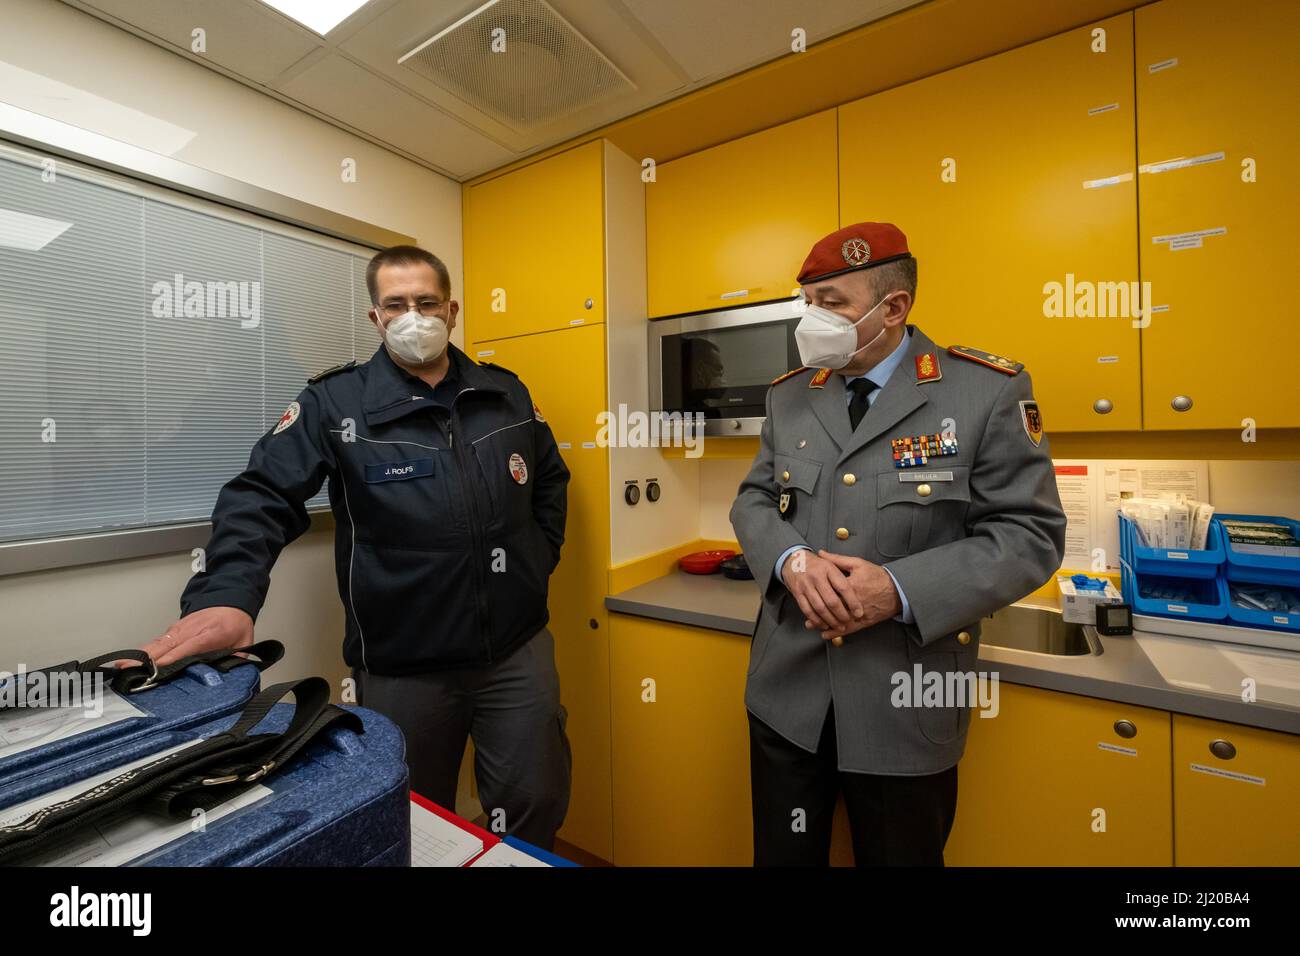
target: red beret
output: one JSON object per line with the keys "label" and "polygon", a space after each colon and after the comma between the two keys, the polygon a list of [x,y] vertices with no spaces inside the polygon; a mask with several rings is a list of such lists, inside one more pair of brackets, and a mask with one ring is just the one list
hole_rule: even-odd
{"label": "red beret", "polygon": [[828,235],[815,244],[804,262],[797,279],[800,285],[910,257],[905,234],[892,223],[863,222],[844,227]]}

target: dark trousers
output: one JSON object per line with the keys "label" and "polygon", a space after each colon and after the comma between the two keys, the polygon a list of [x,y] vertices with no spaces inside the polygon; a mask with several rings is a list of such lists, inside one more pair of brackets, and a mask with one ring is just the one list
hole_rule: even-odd
{"label": "dark trousers", "polygon": [[404,676],[381,676],[354,669],[359,704],[391,718],[404,733],[411,789],[443,807],[455,811],[458,776],[468,737],[474,740],[477,793],[487,816],[487,827],[497,833],[507,833],[550,851],[568,809],[572,758],[565,728],[566,714],[560,702],[553,636],[545,628],[506,659],[486,667]]}
{"label": "dark trousers", "polygon": [[832,834],[832,821],[839,793],[843,793],[848,813],[856,865],[943,866],[943,851],[954,820],[957,794],[957,766],[936,774],[915,776],[892,776],[839,771],[833,706],[827,715],[816,754],[810,753],[785,739],[751,714],[749,718],[755,857],[755,866],[828,866]]}

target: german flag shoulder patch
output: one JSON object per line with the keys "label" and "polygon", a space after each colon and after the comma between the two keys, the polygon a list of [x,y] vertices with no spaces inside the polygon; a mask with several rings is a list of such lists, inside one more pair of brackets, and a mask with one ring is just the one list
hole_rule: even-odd
{"label": "german flag shoulder patch", "polygon": [[793,377],[809,369],[811,367],[805,366],[800,367],[789,371],[778,377],[771,382],[773,386]]}
{"label": "german flag shoulder patch", "polygon": [[957,345],[953,345],[948,348],[949,353],[968,360],[1013,376],[1019,373],[1024,368],[1023,364],[1014,361],[1008,358],[978,349]]}

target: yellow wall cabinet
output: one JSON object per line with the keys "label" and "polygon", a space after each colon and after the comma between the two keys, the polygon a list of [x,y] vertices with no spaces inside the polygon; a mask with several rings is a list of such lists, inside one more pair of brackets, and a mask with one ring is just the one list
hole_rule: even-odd
{"label": "yellow wall cabinet", "polygon": [[796,288],[798,270],[812,243],[837,227],[836,113],[832,109],[663,164],[655,169],[655,181],[646,184],[648,311],[652,318],[789,297]]}
{"label": "yellow wall cabinet", "polygon": [[[966,752],[959,765],[958,810],[944,859],[950,865],[1057,865],[1170,866],[1173,860],[1169,713],[1001,682],[998,716],[991,718],[972,717]],[[1125,723],[1137,733],[1124,737]]]}
{"label": "yellow wall cabinet", "polygon": [[[565,545],[549,587],[550,630],[554,634],[562,700],[568,713],[567,729],[573,753],[572,793],[568,815],[559,837],[607,860],[612,860],[609,626],[604,600],[609,553],[608,464],[606,449],[595,445],[597,415],[606,405],[604,326],[587,326],[522,336],[483,344],[470,351],[475,359],[499,364],[520,376],[549,424],[571,473]],[[581,376],[572,375],[572,369],[584,369]]]}
{"label": "yellow wall cabinet", "polygon": [[1292,0],[1258,0],[1230,5],[1210,0],[1166,0],[1136,10],[1136,60],[1142,279],[1150,283],[1157,310],[1143,333],[1143,384],[1147,427],[1166,429],[1243,428],[1248,420],[1263,428],[1300,426],[1293,358],[1300,350],[1300,331],[1289,277],[1294,272],[1300,183],[1292,168],[1300,147],[1296,92],[1300,87],[1300,60],[1295,51],[1300,32],[1300,5]]}
{"label": "yellow wall cabinet", "polygon": [[1297,822],[1297,809],[1300,805],[1300,738],[1291,735],[1175,714],[1173,718],[1173,781],[1175,814],[1174,861],[1181,866],[1300,866],[1300,826]]}
{"label": "yellow wall cabinet", "polygon": [[466,341],[470,343],[595,323],[604,322],[604,254],[603,141],[594,141],[464,190],[464,220]]}
{"label": "yellow wall cabinet", "polygon": [[614,862],[620,866],[696,865],[749,867],[753,862],[748,730],[744,698],[749,642],[744,636],[624,615],[611,614],[611,683],[614,754]]}
{"label": "yellow wall cabinet", "polygon": [[1125,14],[840,107],[840,222],[891,221],[901,226],[920,265],[914,321],[939,343],[975,346],[1022,361],[1031,375],[1048,431],[1132,430],[1141,427],[1139,335],[1129,299],[1138,279],[1133,141],[1132,17]]}

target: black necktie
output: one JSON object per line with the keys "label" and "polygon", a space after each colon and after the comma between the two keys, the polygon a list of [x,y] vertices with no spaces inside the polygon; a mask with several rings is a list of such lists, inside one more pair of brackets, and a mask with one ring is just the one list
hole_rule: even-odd
{"label": "black necktie", "polygon": [[855,430],[866,413],[869,407],[869,396],[879,387],[868,378],[857,378],[849,383],[849,387],[853,394],[849,404],[849,413],[851,428]]}

